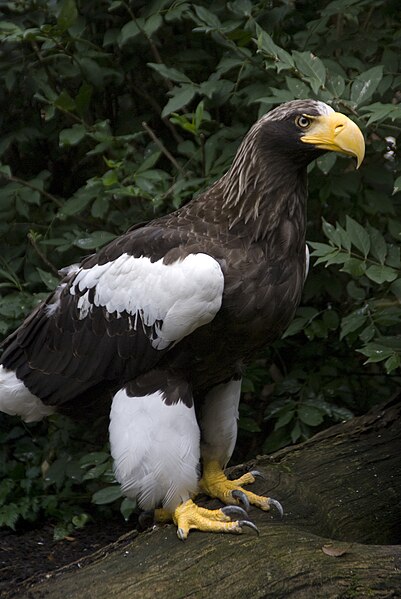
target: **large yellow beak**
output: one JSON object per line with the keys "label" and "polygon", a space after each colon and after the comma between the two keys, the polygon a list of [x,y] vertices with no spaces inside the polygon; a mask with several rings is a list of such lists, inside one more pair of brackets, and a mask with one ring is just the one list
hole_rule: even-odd
{"label": "large yellow beak", "polygon": [[353,156],[357,158],[357,167],[358,169],[363,160],[365,152],[365,144],[363,135],[357,125],[351,120],[343,114],[335,112],[314,117],[310,127],[300,139],[305,143],[312,144],[318,148],[324,150],[334,151]]}

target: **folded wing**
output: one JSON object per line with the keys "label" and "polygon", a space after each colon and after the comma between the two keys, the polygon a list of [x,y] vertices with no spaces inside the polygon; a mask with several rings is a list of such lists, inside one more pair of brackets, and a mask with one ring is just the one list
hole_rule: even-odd
{"label": "folded wing", "polygon": [[21,326],[5,343],[5,350],[1,361],[5,368],[12,369],[34,395],[51,404],[61,403],[104,381],[130,380],[154,366],[169,349],[197,328],[210,322],[220,309],[224,284],[224,278],[219,263],[212,257],[204,253],[181,253],[174,247],[174,259],[167,254],[155,260],[135,249],[131,239],[130,247],[124,251],[105,251],[67,269],[65,277],[53,294],[31,314]]}

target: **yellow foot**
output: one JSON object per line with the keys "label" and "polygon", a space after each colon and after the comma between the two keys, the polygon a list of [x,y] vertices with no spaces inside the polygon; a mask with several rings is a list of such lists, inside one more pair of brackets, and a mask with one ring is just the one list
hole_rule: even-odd
{"label": "yellow foot", "polygon": [[[243,527],[250,527],[258,533],[257,527],[251,522],[247,520],[247,514],[241,507],[235,506],[229,506],[215,510],[210,510],[197,506],[191,499],[180,505],[172,512],[162,509],[155,510],[155,518],[157,522],[164,523],[172,520],[177,526],[177,536],[182,540],[186,539],[191,529],[208,532],[240,533],[243,532]],[[238,517],[242,518],[231,521],[231,516]]]}
{"label": "yellow foot", "polygon": [[200,487],[208,496],[220,499],[223,503],[230,504],[237,504],[242,503],[247,510],[251,504],[263,510],[268,511],[273,504],[278,510],[281,516],[283,516],[283,509],[280,503],[276,500],[269,497],[260,496],[242,488],[245,485],[255,482],[255,476],[261,476],[259,472],[255,471],[247,473],[235,480],[228,480],[217,461],[210,461],[203,464],[203,476],[200,482]]}

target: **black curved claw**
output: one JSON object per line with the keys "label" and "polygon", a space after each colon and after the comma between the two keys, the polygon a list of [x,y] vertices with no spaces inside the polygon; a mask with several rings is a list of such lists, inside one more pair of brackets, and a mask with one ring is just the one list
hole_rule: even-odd
{"label": "black curved claw", "polygon": [[255,524],[250,521],[246,520],[241,520],[237,522],[241,527],[244,526],[248,527],[255,531],[259,537],[259,530]]}
{"label": "black curved claw", "polygon": [[231,505],[229,505],[222,508],[221,509],[222,512],[226,515],[230,517],[232,516],[246,518],[247,514],[245,510],[239,506]]}
{"label": "black curved claw", "polygon": [[268,501],[269,505],[272,505],[276,507],[276,508],[279,512],[281,519],[282,519],[284,515],[284,511],[282,506],[280,502],[272,498],[269,498]]}
{"label": "black curved claw", "polygon": [[257,470],[253,470],[249,472],[255,477],[262,478],[264,480],[266,480],[265,476],[259,471]]}
{"label": "black curved claw", "polygon": [[178,538],[182,541],[184,541],[188,538],[187,537],[185,534],[183,529],[179,527],[177,530],[177,534]]}
{"label": "black curved claw", "polygon": [[140,527],[141,530],[145,530],[152,527],[154,524],[154,510],[148,510],[141,512],[138,517],[138,523]]}
{"label": "black curved claw", "polygon": [[237,499],[238,501],[242,503],[246,511],[249,511],[250,507],[250,503],[246,495],[243,491],[239,490],[235,489],[237,490],[233,490],[231,494],[233,498]]}

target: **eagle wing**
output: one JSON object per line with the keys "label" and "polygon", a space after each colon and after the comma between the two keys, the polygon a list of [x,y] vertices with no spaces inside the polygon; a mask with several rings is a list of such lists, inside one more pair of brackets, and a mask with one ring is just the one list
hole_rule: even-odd
{"label": "eagle wing", "polygon": [[2,362],[5,367],[14,370],[31,392],[47,403],[56,404],[66,401],[104,381],[127,381],[154,367],[168,350],[197,328],[210,322],[220,309],[224,285],[224,278],[219,262],[209,255],[193,249],[189,254],[186,244],[174,237],[174,232],[168,232],[149,226],[131,232],[111,243],[98,253],[65,270],[65,276],[53,294],[33,312],[15,333],[6,341]]}

